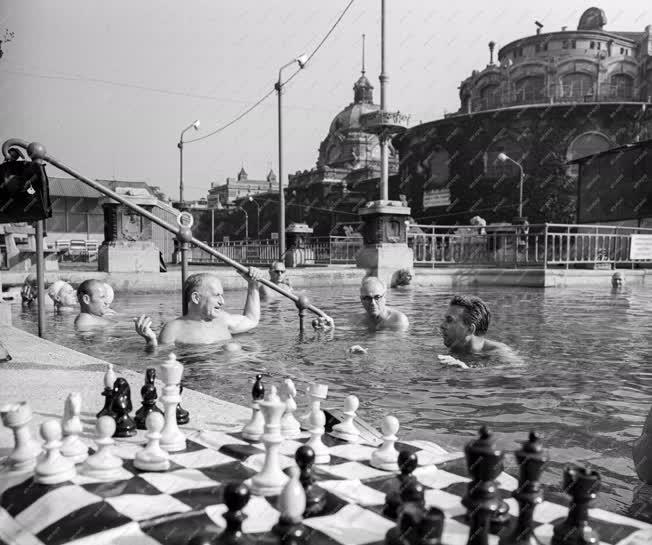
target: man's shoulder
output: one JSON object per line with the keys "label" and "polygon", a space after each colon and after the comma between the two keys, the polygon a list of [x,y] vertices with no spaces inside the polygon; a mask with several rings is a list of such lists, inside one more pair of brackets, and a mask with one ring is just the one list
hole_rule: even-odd
{"label": "man's shoulder", "polygon": [[509,346],[502,342],[485,339],[483,346],[483,352],[514,352]]}
{"label": "man's shoulder", "polygon": [[391,314],[390,315],[389,322],[393,325],[401,327],[409,327],[409,321],[406,315],[402,312],[396,309],[390,309]]}

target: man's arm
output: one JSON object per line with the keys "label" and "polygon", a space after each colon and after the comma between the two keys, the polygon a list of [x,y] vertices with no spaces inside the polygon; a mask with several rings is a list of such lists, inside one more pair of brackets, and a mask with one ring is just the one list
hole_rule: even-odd
{"label": "man's arm", "polygon": [[239,315],[226,314],[226,322],[229,329],[232,334],[244,333],[254,328],[258,325],[260,318],[260,300],[258,279],[261,273],[255,269],[250,267],[246,278],[248,282],[248,290],[243,315]]}
{"label": "man's arm", "polygon": [[642,481],[652,485],[652,408],[646,418],[641,437],[634,442],[632,451],[634,464],[637,475]]}
{"label": "man's arm", "polygon": [[137,333],[145,339],[148,347],[156,347],[159,345],[173,344],[176,340],[176,336],[174,324],[174,320],[165,324],[162,329],[158,337],[151,328],[152,321],[150,317],[142,314],[139,318],[135,319],[135,328]]}
{"label": "man's arm", "polygon": [[399,331],[406,331],[409,327],[409,321],[406,315],[399,311],[395,311],[394,321],[393,328]]}

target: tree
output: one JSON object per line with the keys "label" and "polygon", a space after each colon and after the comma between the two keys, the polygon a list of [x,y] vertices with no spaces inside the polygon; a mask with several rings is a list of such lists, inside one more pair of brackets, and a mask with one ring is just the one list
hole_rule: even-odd
{"label": "tree", "polygon": [[11,32],[7,29],[5,29],[5,32],[3,40],[0,40],[0,58],[2,58],[4,54],[4,52],[2,49],[2,44],[4,43],[8,43],[12,41],[15,35],[14,32]]}

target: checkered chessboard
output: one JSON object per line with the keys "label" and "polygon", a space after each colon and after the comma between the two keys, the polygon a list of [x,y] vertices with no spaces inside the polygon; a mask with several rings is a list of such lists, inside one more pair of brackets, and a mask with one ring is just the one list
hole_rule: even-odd
{"label": "checkered chessboard", "polygon": [[[265,455],[263,444],[244,440],[239,433],[205,431],[190,434],[186,450],[171,455],[172,465],[168,472],[144,472],[134,468],[133,459],[139,445],[123,441],[116,446],[117,453],[124,458],[123,475],[119,480],[104,482],[79,475],[71,481],[52,486],[35,484],[30,474],[8,478],[0,473],[0,545],[109,545],[183,545],[196,534],[211,529],[217,531],[225,526],[222,493],[225,483],[232,481],[247,481],[261,469]],[[309,543],[315,545],[343,545],[382,544],[386,533],[395,523],[382,515],[386,493],[397,486],[395,474],[370,467],[369,460],[373,447],[364,444],[350,445],[326,435],[323,440],[331,449],[332,460],[329,464],[315,467],[315,476],[319,487],[326,491],[326,507],[322,515],[304,520],[309,530]],[[426,505],[439,507],[447,515],[442,543],[446,545],[465,545],[469,534],[461,499],[469,480],[461,453],[448,453],[429,441],[410,441],[397,443],[397,448],[416,452],[420,465],[413,473],[426,488]],[[599,532],[603,545],[640,545],[652,543],[652,525],[594,508],[591,513],[593,527]],[[244,511],[248,516],[242,528],[252,542],[276,543],[270,529],[278,521],[277,498],[252,496]],[[568,508],[545,500],[535,511],[536,534],[543,544],[549,543],[554,524],[567,516]],[[510,506],[510,513],[517,514],[517,505],[510,495],[518,484],[513,477],[503,472],[498,480],[502,496]],[[281,447],[283,468],[294,465],[294,452],[308,439],[308,433],[296,440],[286,440]],[[491,535],[490,544],[497,545],[498,538]]]}

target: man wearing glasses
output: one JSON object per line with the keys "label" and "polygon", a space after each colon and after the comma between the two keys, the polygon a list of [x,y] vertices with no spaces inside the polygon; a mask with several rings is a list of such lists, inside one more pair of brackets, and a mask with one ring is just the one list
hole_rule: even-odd
{"label": "man wearing glasses", "polygon": [[397,310],[387,307],[386,302],[386,286],[376,277],[366,277],[363,281],[360,288],[360,298],[362,305],[366,312],[365,320],[367,325],[372,329],[377,330],[384,329],[400,331],[406,330],[409,326],[409,321],[405,314]]}
{"label": "man wearing glasses", "polygon": [[[282,261],[275,261],[270,266],[269,273],[271,282],[291,293],[293,292],[287,273],[285,265]],[[260,297],[262,301],[270,301],[275,299],[280,296],[277,292],[263,285],[260,285],[259,290]]]}

